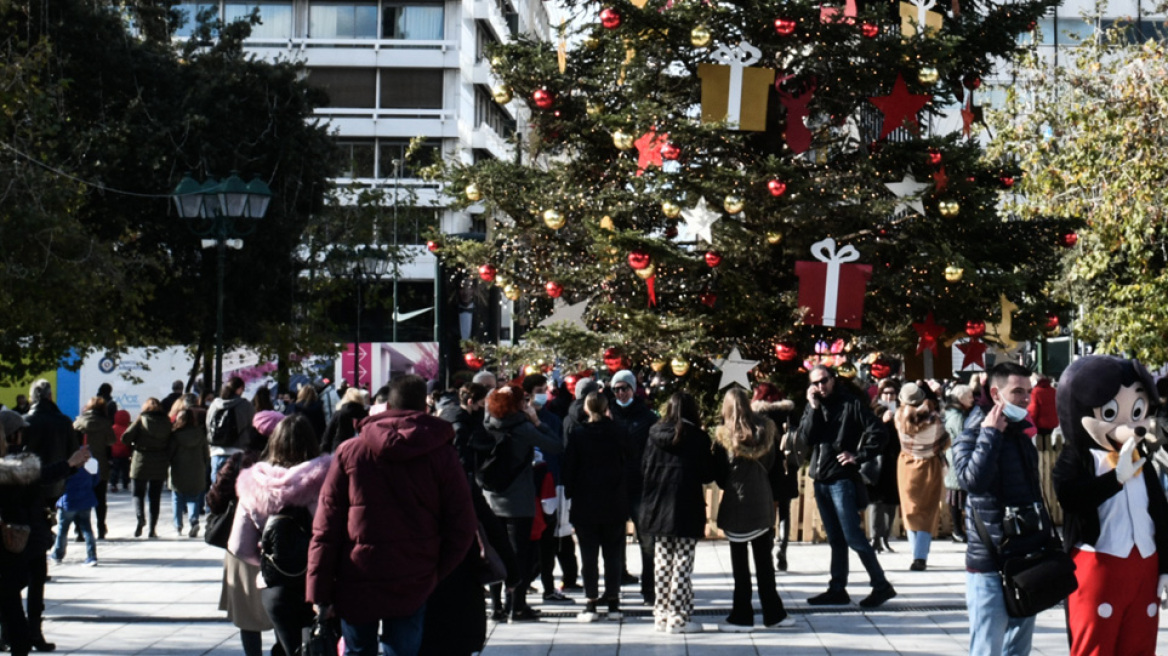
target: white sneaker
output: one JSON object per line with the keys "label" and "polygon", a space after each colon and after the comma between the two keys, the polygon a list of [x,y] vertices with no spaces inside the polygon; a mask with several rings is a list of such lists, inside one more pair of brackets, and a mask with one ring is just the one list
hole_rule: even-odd
{"label": "white sneaker", "polygon": [[687,634],[703,632],[703,626],[700,624],[691,620],[681,625],[676,625],[668,627],[668,632],[671,634]]}
{"label": "white sneaker", "polygon": [[778,628],[788,628],[794,626],[796,623],[795,619],[789,615],[781,621],[765,626],[769,629]]}
{"label": "white sneaker", "polygon": [[577,621],[583,623],[589,623],[598,621],[599,617],[599,613],[595,611],[585,611],[580,613],[576,617]]}
{"label": "white sneaker", "polygon": [[717,629],[721,632],[734,633],[743,633],[752,632],[754,629],[753,625],[744,625],[734,624],[727,622],[720,622]]}
{"label": "white sneaker", "polygon": [[96,567],[98,563],[99,562],[95,559],[91,560],[86,560],[84,564],[87,567]]}
{"label": "white sneaker", "polygon": [[664,621],[654,621],[654,631],[658,633],[663,633],[667,632],[667,623]]}

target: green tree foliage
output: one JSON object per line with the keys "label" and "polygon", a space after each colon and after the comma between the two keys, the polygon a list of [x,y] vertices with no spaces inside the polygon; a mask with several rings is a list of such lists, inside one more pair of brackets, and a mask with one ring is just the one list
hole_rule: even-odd
{"label": "green tree foliage", "polygon": [[1102,352],[1124,353],[1155,364],[1168,360],[1168,240],[1165,218],[1168,199],[1168,99],[1168,55],[1162,43],[1138,40],[1132,26],[1101,32],[1076,48],[1069,63],[1056,69],[1036,56],[1026,60],[1008,111],[999,117],[1001,128],[996,148],[1015,155],[1026,174],[1014,207],[1019,214],[1081,217],[1086,223],[1066,261],[1066,276],[1057,291],[1084,310],[1076,324],[1077,337],[1097,343]]}
{"label": "green tree foliage", "polygon": [[[1010,60],[1020,51],[1015,40],[1056,2],[1044,0],[1000,4],[971,0],[937,3],[944,27],[926,36],[902,37],[898,3],[859,3],[855,18],[821,21],[821,2],[757,0],[714,2],[650,0],[641,8],[623,0],[568,2],[585,26],[567,51],[565,72],[558,71],[556,45],[523,40],[494,50],[493,71],[532,113],[530,141],[520,162],[489,161],[447,168],[446,179],[465,205],[467,185],[476,184],[488,209],[501,215],[486,243],[444,242],[443,256],[473,276],[484,263],[497,267],[501,284],[520,291],[519,316],[533,324],[552,308],[543,288],[548,281],[559,282],[569,302],[593,299],[585,321],[602,339],[569,338],[565,328],[532,330],[521,357],[566,357],[596,364],[604,346],[621,348],[634,366],[681,356],[694,365],[689,377],[709,384],[719,379],[710,362],[738,346],[745,358],[760,360],[763,374],[797,366],[776,361],[775,343],[792,342],[804,357],[816,341],[843,338],[859,348],[913,349],[917,337],[910,324],[931,313],[954,334],[970,321],[997,318],[1002,294],[1021,305],[1012,336],[1017,340],[1038,334],[1050,308],[1046,283],[1058,270],[1058,220],[1012,220],[997,211],[1009,161],[986,157],[976,138],[928,128],[946,108],[954,109],[997,60]],[[811,259],[811,244],[829,237],[859,250],[859,262],[873,266],[860,331],[802,324],[794,262]],[[746,132],[699,120],[702,84],[697,71],[719,46],[732,46],[746,40],[762,52],[758,66],[777,70],[778,87],[769,89],[766,131]],[[921,133],[901,128],[881,139],[881,114],[868,99],[889,95],[900,75],[911,93],[933,96],[920,115]],[[680,220],[664,213],[664,203],[692,209],[703,196],[718,214],[710,243],[683,242],[674,235]],[[654,128],[680,150],[677,162],[638,171],[638,151],[617,148],[618,131],[637,139]],[[921,197],[925,213],[898,210],[899,201],[885,185],[901,181],[907,173],[928,184]],[[649,306],[645,285],[625,260],[636,249],[649,254],[655,267],[657,306]],[[813,90],[806,120],[788,114],[782,100]],[[785,137],[802,124],[812,133],[810,150],[795,154]],[[602,10],[618,12],[620,25],[608,30],[596,22]],[[565,226],[554,230],[543,221],[547,209],[563,214]],[[744,212],[733,214],[721,209],[730,194],[743,200]],[[702,256],[710,249],[722,255],[721,265],[710,267]],[[695,45],[695,27],[710,33],[709,45]],[[942,216],[940,203],[957,203],[958,216]],[[955,283],[944,276],[950,265],[965,272]],[[791,21],[793,32],[779,34],[775,19]],[[535,106],[536,92],[552,98],[547,108]],[[773,179],[787,185],[777,197],[767,185]]]}

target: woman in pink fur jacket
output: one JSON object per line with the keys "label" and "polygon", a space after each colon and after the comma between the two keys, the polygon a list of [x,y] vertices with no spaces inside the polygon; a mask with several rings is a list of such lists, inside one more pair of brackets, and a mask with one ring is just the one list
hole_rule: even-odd
{"label": "woman in pink fur jacket", "polygon": [[[311,626],[314,615],[311,605],[306,602],[305,580],[308,541],[311,537],[312,516],[316,510],[319,493],[329,467],[331,455],[319,453],[319,443],[309,421],[303,415],[291,415],[281,420],[272,434],[260,462],[240,473],[236,486],[239,502],[227,549],[244,561],[261,568],[261,576],[257,584],[260,588],[264,607],[274,627],[277,638],[287,655],[299,653],[305,631]],[[262,547],[266,526],[268,534],[268,552]]]}

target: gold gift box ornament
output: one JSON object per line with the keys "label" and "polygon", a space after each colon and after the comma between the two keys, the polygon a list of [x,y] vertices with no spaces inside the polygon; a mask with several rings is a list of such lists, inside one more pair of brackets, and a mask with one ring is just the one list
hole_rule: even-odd
{"label": "gold gift box ornament", "polygon": [[899,2],[901,20],[902,34],[903,38],[910,38],[917,35],[918,27],[923,26],[923,34],[926,36],[940,32],[943,26],[943,15],[930,9],[936,6],[936,0],[912,0],[912,2]]}
{"label": "gold gift box ornament", "polygon": [[702,123],[713,123],[725,121],[730,129],[749,131],[765,131],[768,96],[776,74],[775,70],[750,66],[761,59],[761,51],[745,41],[733,47],[720,45],[711,55],[719,64],[699,64],[698,75],[701,80]]}

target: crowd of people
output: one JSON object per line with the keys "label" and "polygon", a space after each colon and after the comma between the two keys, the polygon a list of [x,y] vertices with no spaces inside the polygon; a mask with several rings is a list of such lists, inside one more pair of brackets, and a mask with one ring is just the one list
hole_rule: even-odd
{"label": "crowd of people", "polygon": [[[138,538],[156,538],[163,488],[170,489],[175,534],[190,539],[220,523],[226,536],[220,607],[238,628],[246,656],[262,655],[262,632],[275,629],[274,653],[298,654],[314,622],[337,623],[348,655],[387,654],[471,654],[483,648],[487,623],[539,621],[527,596],[542,593],[543,604],[578,604],[580,622],[621,619],[621,586],[636,585],[659,633],[697,633],[692,576],[696,543],[710,534],[710,516],[727,542],[733,578],[732,605],[719,630],[753,631],[756,595],[765,629],[793,626],[777,590],[777,572],[787,571],[793,502],[804,470],[832,553],[827,589],[807,600],[810,605],[848,604],[849,550],[856,552],[870,582],[860,607],[875,608],[898,595],[879,563],[898,515],[908,538],[912,571],[924,571],[945,504],[952,514],[952,540],[966,542],[972,653],[1000,653],[1003,642],[1026,654],[1034,621],[1006,617],[994,549],[1000,546],[1005,504],[1042,503],[1035,452],[1058,423],[1051,386],[1018,365],[1002,364],[968,383],[882,380],[864,388],[825,366],[810,369],[805,390],[782,391],[769,382],[725,391],[716,420],[704,422],[695,398],[683,390],[653,401],[633,371],[554,382],[540,373],[502,382],[485,370],[458,389],[444,390],[415,376],[398,377],[372,395],[354,386],[326,405],[311,384],[275,404],[267,387],[245,399],[243,379],[230,378],[213,400],[186,393],[180,381],[164,399],[148,398],[132,421],[102,387],[73,422],[56,407],[47,381],[34,383],[27,412],[0,410],[0,515],[5,523],[31,527],[23,553],[0,553],[0,614],[6,645],[15,655],[54,649],[41,632],[46,561],[62,561],[73,526],[86,549],[85,565],[98,565],[97,541],[107,538],[107,493],[131,490]],[[638,576],[631,575],[625,556],[630,522],[641,558]],[[710,483],[722,490],[715,510],[706,507]],[[1010,458],[986,444],[1012,443]],[[984,523],[977,531],[970,510]]]}

